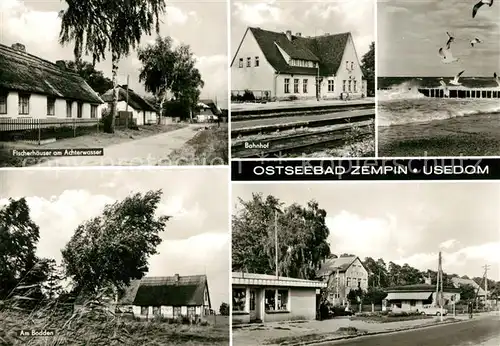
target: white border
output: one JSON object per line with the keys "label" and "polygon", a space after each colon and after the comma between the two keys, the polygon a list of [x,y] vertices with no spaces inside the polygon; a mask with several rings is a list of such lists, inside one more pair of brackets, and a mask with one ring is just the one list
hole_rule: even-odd
{"label": "white border", "polygon": [[374,70],[374,88],[375,110],[374,129],[375,151],[374,155],[377,159],[379,157],[378,148],[378,143],[379,145],[378,138],[378,98],[377,94],[378,82],[377,78],[378,76],[378,65],[377,52],[379,51],[378,42],[378,4],[379,0],[374,0],[374,32],[375,52],[374,61],[375,65]]}

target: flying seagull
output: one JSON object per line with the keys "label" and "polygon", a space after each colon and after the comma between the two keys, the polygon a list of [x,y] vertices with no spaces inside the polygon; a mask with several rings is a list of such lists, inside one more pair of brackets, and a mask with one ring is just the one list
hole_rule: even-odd
{"label": "flying seagull", "polygon": [[447,88],[447,85],[441,77],[440,82],[441,86],[444,86],[442,87]]}
{"label": "flying seagull", "polygon": [[474,47],[474,45],[478,43],[482,43],[482,42],[479,38],[475,37],[474,39],[470,41],[471,46]]}
{"label": "flying seagull", "polygon": [[449,97],[449,90],[446,84],[443,79],[444,78],[440,78],[440,83],[444,90],[444,95],[445,97]]}
{"label": "flying seagull", "polygon": [[499,87],[500,87],[500,76],[497,75],[495,71],[494,76],[495,80]]}
{"label": "flying seagull", "polygon": [[459,61],[459,59],[454,57],[453,56],[451,51],[449,47],[445,48],[447,49],[441,48],[439,50],[439,55],[442,57],[441,62],[447,64]]}
{"label": "flying seagull", "polygon": [[453,41],[454,43],[455,37],[453,36],[448,32],[445,33],[448,35],[448,40],[446,44],[446,45],[449,50],[450,46],[450,45]]}
{"label": "flying seagull", "polygon": [[460,77],[464,72],[464,70],[460,72],[453,78],[455,79],[451,80],[450,79],[450,84],[458,86],[459,85],[461,85],[461,83],[459,83],[459,79]]}
{"label": "flying seagull", "polygon": [[472,13],[472,18],[474,18],[476,16],[477,12],[482,6],[486,4],[487,5],[490,7],[493,5],[493,0],[480,0],[479,2],[474,5]]}

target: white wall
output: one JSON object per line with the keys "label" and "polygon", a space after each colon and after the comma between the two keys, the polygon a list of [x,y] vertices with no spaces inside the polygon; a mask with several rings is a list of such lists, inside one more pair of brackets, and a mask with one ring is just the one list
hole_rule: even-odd
{"label": "white wall", "polygon": [[297,288],[293,287],[289,289],[289,308],[290,312],[270,313],[264,313],[264,321],[267,322],[281,321],[298,319],[313,320],[316,318],[316,288]]}
{"label": "white wall", "polygon": [[[128,111],[133,113],[132,114],[134,119],[136,119],[137,125],[144,125],[144,111],[135,109],[129,105],[128,107]],[[157,116],[156,112],[148,111],[146,111],[146,123],[156,124],[157,122]],[[117,111],[127,111],[127,105],[126,101],[119,101],[117,105]],[[101,106],[101,112],[108,108],[108,103],[106,103]]]}
{"label": "white wall", "polygon": [[[293,95],[299,98],[316,98],[316,77],[309,75],[299,75],[281,74],[276,76],[276,97],[279,99],[288,98]],[[289,89],[290,93],[285,93],[284,84],[286,78],[290,78],[290,85]],[[294,92],[294,79],[299,79],[299,92],[297,93]],[[308,84],[307,93],[303,93],[303,80],[306,79]]]}
{"label": "white wall", "polygon": [[[273,89],[274,69],[267,61],[251,31],[247,30],[241,45],[236,53],[231,69],[231,90],[235,90],[242,91],[247,89],[260,91],[265,90],[269,90],[272,98],[274,93]],[[251,67],[246,67],[247,56],[251,58]],[[259,66],[255,68],[255,57],[259,56]],[[239,69],[239,59],[243,57],[243,67]]]}
{"label": "white wall", "polygon": [[[339,97],[341,92],[343,92],[343,81],[346,80],[346,92],[350,92],[349,93],[351,97],[355,97],[360,96],[363,92],[363,84],[362,80],[363,76],[360,64],[355,48],[354,43],[350,35],[342,58],[341,63],[335,77],[335,93],[334,97]],[[349,80],[351,79],[352,81],[356,80],[357,88],[356,93],[353,87],[354,83],[351,81],[351,91],[348,90]],[[328,97],[323,92],[326,89],[322,88],[322,96]],[[351,72],[351,62],[353,62],[354,67]],[[347,69],[346,62],[348,62],[348,67]]]}
{"label": "white wall", "polygon": [[[21,118],[44,119],[66,119],[66,100],[60,98],[56,99],[54,109],[55,107],[55,115],[47,115],[47,95],[31,94],[29,104],[29,115],[22,115],[18,113],[19,107],[18,109],[19,96],[18,92],[9,92],[7,98],[7,114],[0,114],[0,117],[12,118],[14,119]],[[91,103],[83,103],[82,119],[91,119]],[[77,118],[77,103],[75,100],[72,104],[72,118]],[[100,106],[97,107],[96,118],[98,119],[101,117]]]}

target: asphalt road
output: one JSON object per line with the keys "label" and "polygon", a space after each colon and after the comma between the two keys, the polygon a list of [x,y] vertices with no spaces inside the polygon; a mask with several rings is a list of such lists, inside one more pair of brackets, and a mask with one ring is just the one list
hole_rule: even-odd
{"label": "asphalt road", "polygon": [[355,110],[334,112],[326,114],[307,115],[299,116],[285,116],[269,118],[246,120],[237,121],[231,122],[231,128],[234,129],[248,128],[250,127],[283,124],[298,122],[321,120],[330,119],[334,119],[353,116],[358,116],[374,114],[375,110],[373,109],[363,109],[361,110]]}
{"label": "asphalt road", "polygon": [[490,317],[464,322],[454,323],[432,327],[395,333],[377,335],[344,340],[335,342],[318,344],[318,345],[345,346],[352,346],[356,345],[365,346],[446,346],[496,346],[500,345],[500,319],[497,315]]}

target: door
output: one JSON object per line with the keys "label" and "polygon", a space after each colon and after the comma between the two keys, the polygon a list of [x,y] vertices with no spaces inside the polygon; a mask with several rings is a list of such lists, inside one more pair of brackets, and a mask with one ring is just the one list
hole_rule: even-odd
{"label": "door", "polygon": [[254,289],[250,289],[250,300],[249,304],[250,322],[254,322],[258,320],[258,318],[256,308],[256,290]]}

